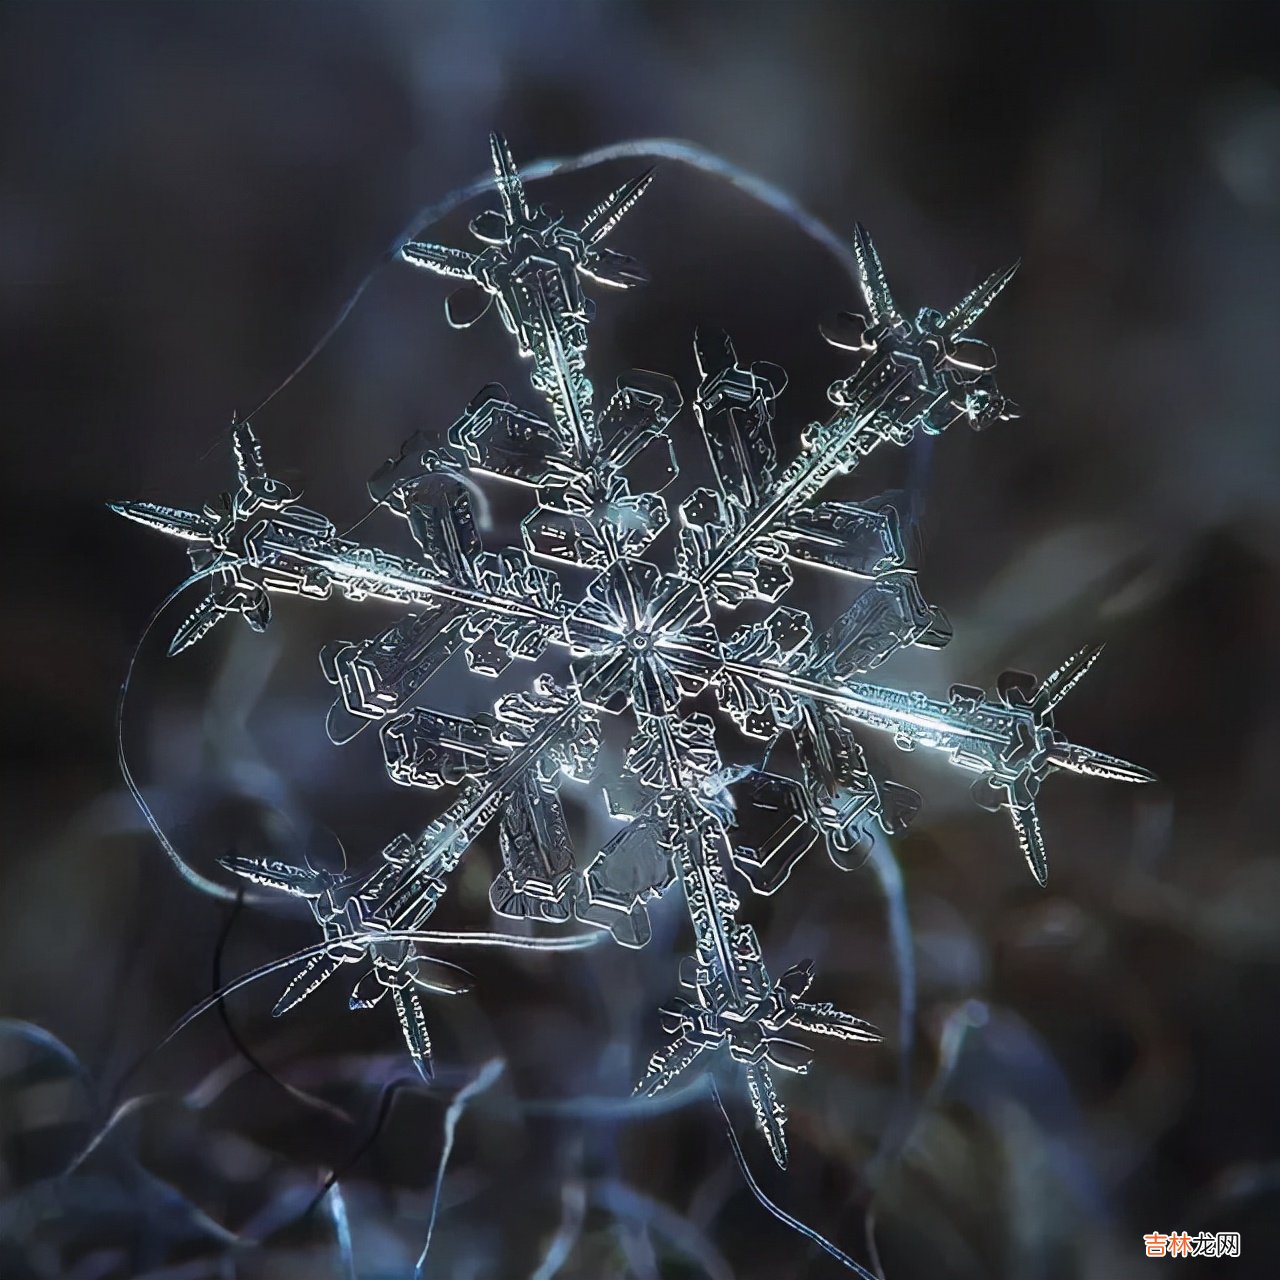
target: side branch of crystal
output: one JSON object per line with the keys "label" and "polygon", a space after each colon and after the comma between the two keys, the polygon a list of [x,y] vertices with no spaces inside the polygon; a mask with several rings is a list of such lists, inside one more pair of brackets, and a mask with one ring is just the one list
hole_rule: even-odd
{"label": "side branch of crystal", "polygon": [[[534,410],[490,384],[440,436],[417,433],[368,483],[374,502],[407,523],[416,551],[404,556],[348,539],[268,473],[249,424],[232,425],[237,488],[198,513],[141,501],[114,504],[118,513],[183,540],[207,590],[170,645],[179,653],[234,613],[260,631],[271,619],[271,594],[389,600],[405,613],[373,638],[327,644],[320,665],[337,692],[327,720],[335,744],[376,725],[389,777],[403,786],[446,792],[419,834],[397,836],[367,868],[339,875],[256,856],[225,859],[232,873],[307,901],[328,947],[296,972],[275,1008],[289,1010],[345,966],[359,966],[349,1004],[363,1010],[390,996],[413,1061],[428,1075],[431,1049],[421,995],[464,990],[458,971],[422,953],[418,940],[462,858],[490,831],[499,855],[489,903],[504,918],[591,924],[631,948],[651,940],[648,904],[679,882],[689,911],[694,947],[679,969],[682,993],[663,1014],[669,1040],[655,1052],[637,1092],[651,1094],[716,1058],[736,1064],[759,1127],[780,1165],[786,1161],[785,1113],[772,1070],[806,1071],[812,1054],[797,1033],[874,1041],[874,1029],[853,1016],[805,999],[815,974],[806,961],[771,979],[755,931],[740,922],[736,883],[762,895],[779,892],[800,860],[819,844],[841,870],[859,866],[873,839],[900,834],[922,805],[920,795],[879,773],[863,739],[886,734],[900,749],[932,749],[974,778],[978,803],[1007,813],[1034,877],[1043,885],[1048,866],[1035,797],[1055,770],[1121,781],[1149,781],[1146,770],[1071,742],[1054,727],[1054,711],[1099,655],[1084,647],[1044,680],[1006,671],[992,694],[959,684],[943,699],[869,679],[903,647],[939,648],[952,634],[945,613],[925,599],[889,498],[826,499],[822,490],[877,449],[965,422],[978,429],[1017,415],[994,381],[995,355],[968,331],[1012,279],[1013,268],[992,275],[946,313],[927,308],[904,320],[867,232],[854,231],[862,308],[823,332],[853,365],[828,391],[832,416],[805,429],[797,456],[781,464],[772,427],[787,375],[773,364],[743,362],[727,334],[702,329],[693,342],[699,379],[690,404],[714,482],[680,501],[673,564],[662,564],[655,539],[670,521],[663,492],[676,477],[682,390],[665,374],[626,372],[602,407],[587,375],[588,329],[595,312],[583,283],[628,288],[644,279],[634,262],[602,244],[647,188],[651,174],[630,178],[575,223],[530,200],[505,141],[492,137],[497,205],[471,220],[478,252],[414,240],[400,250],[403,261],[459,283],[445,305],[450,325],[465,329],[494,304],[543,406]],[[483,716],[454,716],[426,705],[434,689],[463,670],[492,679],[519,662],[538,665],[523,692],[505,694]],[[472,514],[473,493],[492,482],[515,484],[531,495],[517,548],[485,549]],[[601,787],[617,829],[591,857],[575,856],[562,788],[567,781]],[[797,572],[826,574],[840,608],[828,626],[785,601]],[[720,748],[724,720],[760,746],[759,763],[725,765]],[[727,615],[744,601],[774,605],[764,620],[734,623]]]}

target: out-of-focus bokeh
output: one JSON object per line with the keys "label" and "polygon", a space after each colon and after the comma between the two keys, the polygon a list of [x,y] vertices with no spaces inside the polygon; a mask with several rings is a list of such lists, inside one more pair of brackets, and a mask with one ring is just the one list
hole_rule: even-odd
{"label": "out-of-focus bokeh", "polygon": [[[840,1266],[766,1213],[744,1184],[716,1110],[697,1092],[654,1114],[625,1107],[686,944],[681,902],[664,903],[646,952],[457,954],[478,977],[475,994],[429,1008],[440,1068],[434,1088],[409,1088],[398,1031],[384,1012],[349,1014],[337,989],[278,1022],[268,1015],[282,980],[254,984],[155,1050],[172,1023],[223,980],[313,941],[307,919],[209,902],[179,880],[124,789],[116,757],[115,699],[148,615],[186,571],[180,549],[108,515],[111,497],[199,504],[227,484],[230,413],[249,411],[296,366],[418,209],[484,172],[491,126],[528,162],[639,136],[683,137],[776,185],[840,233],[869,226],[903,305],[950,304],[986,273],[1020,255],[1022,272],[982,325],[1024,419],[977,437],[949,433],[926,458],[879,460],[866,485],[914,488],[921,583],[956,625],[948,650],[886,669],[889,679],[989,683],[1005,665],[1043,672],[1088,639],[1110,648],[1059,718],[1073,738],[1151,766],[1162,782],[1140,790],[1059,777],[1044,789],[1052,880],[1037,890],[1003,821],[972,807],[961,779],[884,747],[883,762],[926,793],[926,810],[895,852],[904,894],[866,868],[842,876],[816,851],[775,899],[748,905],[774,971],[809,955],[819,962],[817,994],[878,1022],[884,1046],[823,1045],[810,1077],[786,1079],[793,1167],[778,1175],[737,1102],[729,1109],[767,1195],[889,1280],[938,1277],[1274,1276],[1280,1253],[1280,861],[1277,844],[1280,461],[1280,28],[1273,6],[1238,4],[405,3],[9,4],[0,17],[0,321],[4,382],[4,833],[0,884],[0,1144],[0,1274],[7,1279],[407,1277],[423,1244],[451,1098],[497,1061],[457,1120],[426,1275],[446,1277],[827,1277]],[[125,749],[159,819],[201,869],[230,847],[357,864],[422,818],[421,800],[386,781],[375,741],[328,745],[318,645],[386,624],[378,610],[284,602],[267,636],[227,632],[170,663],[158,632],[142,648],[124,718]],[[717,178],[670,161],[616,240],[653,274],[644,292],[601,301],[592,359],[597,387],[630,366],[665,370],[692,386],[694,323],[729,327],[743,356],[788,368],[784,438],[816,413],[841,365],[816,325],[855,298],[844,271],[791,221]],[[443,430],[484,382],[524,380],[496,321],[460,336],[443,324],[441,284],[394,265],[379,273],[320,356],[255,419],[271,462],[341,525],[365,514],[364,478],[412,432]],[[479,848],[436,919],[442,928],[485,928],[493,850]],[[1147,1261],[1143,1234],[1239,1232],[1239,1260]],[[575,210],[637,167],[617,164],[537,185],[538,198]],[[905,906],[910,944],[895,954],[891,921]],[[333,1170],[341,1190],[305,1212]],[[436,230],[457,240],[470,208]]]}

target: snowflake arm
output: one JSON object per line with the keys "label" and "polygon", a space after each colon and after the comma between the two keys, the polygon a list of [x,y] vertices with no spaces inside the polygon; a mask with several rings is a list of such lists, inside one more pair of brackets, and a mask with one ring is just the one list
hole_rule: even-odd
{"label": "snowflake arm", "polygon": [[925,307],[911,323],[901,319],[889,293],[878,255],[866,231],[859,226],[854,239],[861,286],[871,321],[846,313],[846,332],[828,333],[828,341],[857,354],[858,369],[828,390],[837,411],[826,423],[810,425],[803,436],[800,456],[775,476],[771,432],[772,403],[783,385],[767,366],[740,367],[728,339],[699,338],[699,367],[704,379],[694,405],[719,482],[719,491],[701,490],[681,509],[686,532],[682,547],[682,568],[730,606],[747,595],[775,600],[790,582],[785,563],[791,542],[824,516],[805,507],[833,477],[852,471],[882,443],[907,444],[918,430],[936,435],[960,419],[979,429],[1017,412],[994,386],[994,357],[985,345],[963,337],[1013,276],[1016,266],[994,275],[945,316]]}
{"label": "snowflake arm", "polygon": [[[361,879],[306,870],[271,860],[235,856],[223,859],[224,867],[251,881],[306,898],[327,939],[341,944],[338,949],[307,962],[289,984],[273,1011],[279,1015],[295,1007],[346,964],[368,965],[351,993],[351,1009],[371,1009],[389,989],[411,1057],[424,1075],[431,1075],[430,1043],[417,990],[453,994],[467,989],[417,951],[416,944],[381,936],[422,930],[446,892],[446,879],[484,830],[497,818],[507,869],[494,885],[495,904],[510,914],[535,914],[535,910],[513,912],[511,899],[536,880],[532,896],[544,903],[543,918],[565,919],[570,913],[564,901],[572,886],[573,859],[553,783],[562,769],[589,769],[594,755],[595,727],[572,694],[541,680],[533,693],[512,695],[498,701],[494,716],[481,723],[432,713],[413,713],[388,726],[384,739],[398,755],[388,764],[394,778],[430,788],[465,779],[453,804],[415,839],[400,835],[383,850],[381,863]],[[572,756],[561,744],[568,738],[574,743]],[[531,820],[542,824],[531,832]]]}
{"label": "snowflake arm", "polygon": [[[486,210],[472,220],[471,232],[488,246],[480,255],[469,255],[443,246],[414,242],[402,247],[401,256],[410,263],[469,282],[449,298],[445,311],[453,327],[465,328],[479,319],[493,300],[505,328],[515,338],[519,356],[530,361],[530,382],[550,410],[550,420],[533,427],[526,415],[521,451],[530,471],[539,471],[539,505],[524,523],[526,543],[533,551],[576,562],[606,565],[618,554],[632,554],[666,525],[666,510],[655,494],[632,496],[623,472],[635,454],[625,436],[607,439],[596,416],[592,385],[586,374],[587,330],[596,306],[582,291],[583,278],[624,290],[645,280],[632,259],[602,247],[602,242],[648,190],[652,169],[630,180],[610,194],[575,228],[546,206],[531,207],[506,141],[494,133],[491,146],[501,210]],[[472,435],[473,445],[486,453],[486,433]],[[678,393],[666,421],[679,405]]]}
{"label": "snowflake arm", "polygon": [[725,658],[721,679],[733,707],[742,706],[741,688],[766,688],[774,698],[767,704],[784,728],[806,703],[824,705],[848,721],[892,734],[897,745],[906,751],[921,746],[945,752],[956,767],[979,774],[974,797],[985,807],[1008,811],[1031,870],[1041,884],[1047,881],[1047,860],[1034,800],[1042,781],[1057,769],[1125,782],[1151,782],[1155,777],[1144,768],[1069,741],[1055,729],[1051,712],[1097,658],[1098,647],[1087,647],[1071,657],[1042,688],[1023,673],[1005,672],[992,700],[980,689],[957,684],[946,701],[872,684],[842,680],[834,676],[819,646],[810,646],[810,655],[785,667],[749,653],[750,630],[738,647],[749,656]]}
{"label": "snowflake arm", "polygon": [[649,1095],[659,1092],[696,1063],[708,1061],[704,1053],[727,1048],[729,1059],[740,1065],[757,1124],[779,1166],[786,1166],[785,1107],[776,1094],[769,1064],[790,1071],[807,1071],[811,1051],[781,1034],[800,1017],[810,1029],[847,1038],[877,1038],[870,1026],[829,1006],[802,1005],[798,1000],[812,980],[812,964],[796,966],[776,984],[770,980],[754,930],[736,921],[739,902],[728,883],[724,858],[730,843],[716,801],[718,788],[698,785],[722,776],[719,759],[698,716],[679,722],[659,715],[642,718],[637,743],[628,762],[643,784],[657,791],[665,828],[663,844],[670,851],[684,890],[695,939],[695,951],[682,968],[681,984],[693,990],[694,1000],[682,999],[665,1012],[666,1028],[674,1037],[655,1053],[635,1091]]}
{"label": "snowflake arm", "polygon": [[[433,611],[442,631],[459,626],[473,655],[495,647],[510,656],[534,657],[564,630],[559,581],[547,570],[534,566],[520,550],[483,554],[475,537],[465,495],[446,474],[426,476],[417,493],[423,502],[400,505],[419,539],[423,554],[418,562],[339,538],[330,520],[300,505],[288,487],[276,480],[249,481],[241,471],[239,490],[198,514],[141,502],[112,503],[116,513],[189,542],[192,567],[212,577],[210,594],[180,628],[169,650],[175,654],[204,636],[224,617],[239,613],[257,630],[265,629],[270,616],[269,593],[273,591],[324,600],[335,588],[350,599],[378,598]],[[238,458],[248,451],[259,457],[257,440],[247,422],[233,425],[232,438]]]}

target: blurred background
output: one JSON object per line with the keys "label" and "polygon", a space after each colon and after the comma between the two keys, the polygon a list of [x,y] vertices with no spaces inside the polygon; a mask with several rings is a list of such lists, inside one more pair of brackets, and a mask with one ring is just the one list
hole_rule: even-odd
{"label": "blurred background", "polygon": [[[194,507],[229,483],[228,420],[251,410],[297,365],[421,208],[485,172],[488,129],[501,127],[525,162],[637,137],[682,137],[773,184],[844,237],[859,219],[874,233],[900,304],[948,306],[991,270],[1021,256],[1022,272],[980,326],[1025,417],[979,436],[950,432],[930,453],[881,459],[850,493],[908,488],[923,589],[956,626],[951,647],[885,668],[887,681],[990,683],[1006,665],[1044,673],[1084,641],[1106,639],[1109,650],[1058,718],[1074,739],[1148,765],[1162,782],[1139,790],[1060,776],[1042,795],[1053,874],[1038,891],[1004,822],[971,806],[963,779],[881,744],[884,763],[927,797],[914,829],[877,863],[843,875],[815,851],[776,898],[746,904],[773,970],[813,956],[816,994],[877,1022],[883,1046],[823,1045],[808,1078],[787,1077],[792,1167],[779,1174],[731,1090],[729,1110],[764,1192],[887,1280],[941,1277],[1273,1276],[1280,1251],[1280,860],[1277,849],[1280,426],[1273,386],[1280,318],[1280,33],[1275,6],[1245,4],[334,3],[8,4],[0,15],[0,258],[6,532],[3,689],[9,725],[0,888],[0,1266],[4,1278],[408,1277],[424,1242],[452,1101],[465,1086],[425,1275],[467,1278],[829,1277],[841,1265],[768,1214],[744,1183],[717,1111],[696,1089],[649,1113],[626,1106],[689,940],[678,895],[655,910],[656,938],[646,952],[454,953],[478,978],[474,995],[430,1004],[437,1084],[415,1088],[388,1011],[349,1016],[338,984],[283,1021],[269,1016],[286,974],[247,987],[158,1048],[172,1023],[225,979],[313,942],[307,918],[204,899],[177,876],[122,786],[114,726],[120,686],[151,612],[187,571],[180,548],[109,515],[103,502],[132,496]],[[361,866],[396,832],[422,826],[423,801],[387,781],[372,734],[341,750],[326,742],[318,646],[388,625],[380,610],[283,601],[267,636],[227,629],[173,662],[163,658],[179,609],[143,643],[124,715],[124,750],[158,818],[192,864],[211,874],[228,847]],[[816,326],[856,297],[842,265],[790,218],[716,176],[671,160],[613,240],[649,267],[649,287],[602,303],[591,356],[597,389],[631,366],[667,371],[692,391],[694,323],[728,327],[743,358],[785,366],[781,438],[793,441],[844,366]],[[392,265],[378,273],[324,351],[255,419],[270,464],[342,527],[366,514],[365,478],[412,433],[442,431],[486,381],[529,390],[496,320],[460,336],[443,323],[444,284]],[[435,918],[442,929],[490,928],[485,892],[497,851],[479,847]],[[1238,1231],[1239,1260],[1146,1260],[1144,1233]],[[536,184],[536,197],[574,212],[642,166],[628,161]],[[459,244],[474,202],[432,232]],[[361,536],[394,537],[378,517]]]}

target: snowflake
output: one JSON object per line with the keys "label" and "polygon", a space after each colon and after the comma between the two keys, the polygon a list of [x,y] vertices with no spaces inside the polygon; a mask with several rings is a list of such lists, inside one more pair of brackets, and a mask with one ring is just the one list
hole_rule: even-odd
{"label": "snowflake", "polygon": [[[1044,885],[1048,867],[1034,799],[1042,780],[1057,769],[1123,781],[1149,781],[1146,770],[1067,741],[1053,726],[1053,710],[1096,660],[1097,648],[1080,650],[1043,681],[1007,671],[994,693],[958,685],[943,699],[866,682],[865,675],[905,645],[940,647],[950,636],[944,615],[924,600],[890,503],[819,500],[820,491],[880,448],[963,423],[979,429],[1017,414],[995,385],[992,349],[967,334],[1014,274],[996,273],[945,314],[925,307],[911,320],[900,314],[867,231],[854,231],[863,307],[824,335],[849,355],[852,371],[828,390],[835,412],[805,429],[796,458],[780,468],[771,426],[786,374],[770,364],[743,365],[725,334],[699,332],[693,410],[715,480],[679,504],[669,569],[646,558],[671,519],[662,491],[677,474],[671,429],[683,396],[667,376],[629,373],[601,408],[586,373],[587,331],[596,311],[585,284],[627,289],[644,279],[634,261],[602,244],[647,189],[651,172],[622,185],[577,224],[529,200],[504,140],[491,140],[500,206],[471,220],[480,251],[414,241],[399,251],[405,263],[460,282],[445,304],[450,326],[468,328],[494,304],[549,412],[535,415],[487,387],[437,444],[417,436],[369,482],[374,499],[407,521],[418,552],[410,558],[350,541],[267,472],[250,424],[233,424],[237,491],[198,514],[142,501],[116,505],[120,514],[185,540],[210,593],[176,633],[170,652],[184,650],[231,614],[265,628],[272,593],[394,600],[410,611],[381,636],[324,650],[323,672],[340,692],[328,725],[337,743],[378,722],[390,776],[406,786],[455,789],[452,800],[421,833],[396,837],[369,871],[338,874],[261,858],[226,857],[225,867],[252,882],[306,899],[329,945],[298,971],[275,1007],[282,1014],[347,965],[363,970],[349,997],[353,1010],[390,998],[415,1064],[430,1074],[430,1044],[421,993],[458,991],[457,973],[422,954],[416,941],[462,858],[495,823],[502,860],[490,901],[502,916],[590,923],[635,948],[651,937],[646,903],[680,882],[694,931],[693,953],[681,966],[682,995],[664,1014],[669,1040],[655,1052],[636,1091],[651,1095],[722,1050],[740,1066],[758,1124],[779,1164],[785,1164],[784,1116],[770,1070],[807,1071],[812,1050],[792,1038],[805,1032],[867,1042],[879,1038],[867,1022],[805,997],[815,975],[807,962],[771,979],[754,930],[739,922],[731,869],[756,893],[776,892],[799,859],[821,842],[839,868],[855,866],[878,831],[899,833],[921,804],[914,791],[872,773],[856,732],[887,731],[900,749],[932,748],[975,776],[975,798],[1008,814],[1033,875]],[[494,678],[515,661],[536,662],[550,646],[568,651],[567,675],[542,674],[474,719],[411,707],[459,650],[471,672]],[[531,489],[519,547],[485,550],[471,508],[478,477]],[[604,777],[608,811],[624,825],[584,866],[573,850],[560,790]],[[785,603],[797,562],[830,570],[851,587],[848,608],[827,630]],[[710,703],[762,748],[757,765],[725,765]],[[606,729],[621,724],[629,737],[621,759],[606,768]],[[795,776],[769,770],[774,744],[795,748]],[[747,601],[766,617],[731,628],[723,620]],[[662,483],[636,492],[636,475],[656,472]]]}

